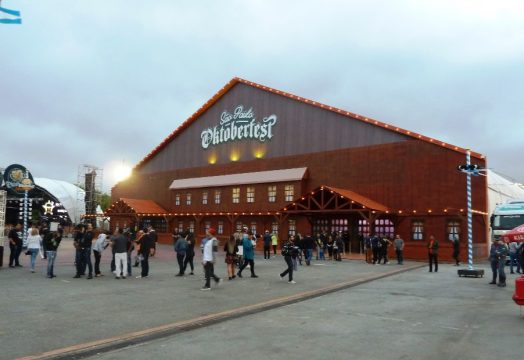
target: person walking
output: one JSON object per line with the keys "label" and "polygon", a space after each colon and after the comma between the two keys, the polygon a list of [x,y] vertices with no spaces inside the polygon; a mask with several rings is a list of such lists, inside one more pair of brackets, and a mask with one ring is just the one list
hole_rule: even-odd
{"label": "person walking", "polygon": [[264,259],[266,260],[268,260],[272,257],[270,256],[271,250],[270,252],[272,242],[272,238],[268,230],[266,230],[263,237],[263,243]]}
{"label": "person walking", "polygon": [[272,236],[271,234],[271,239],[273,250],[274,256],[276,256],[277,252],[278,240],[278,236],[276,232],[273,232]]}
{"label": "person walking", "polygon": [[36,259],[42,245],[42,239],[36,226],[33,226],[30,231],[30,233],[27,239],[27,253],[30,254],[30,269],[31,273],[35,273],[35,269]]}
{"label": "person walking", "polygon": [[44,240],[47,257],[48,264],[47,265],[47,278],[52,278],[56,277],[54,274],[54,265],[58,248],[62,239],[63,233],[63,229],[60,228],[52,234],[52,237],[46,237],[46,240]]}
{"label": "person walking", "polygon": [[229,280],[236,278],[235,271],[235,267],[236,259],[238,251],[238,245],[237,247],[235,236],[231,235],[227,242],[225,243],[224,247],[225,257],[225,261],[227,268],[228,276]]}
{"label": "person walking", "polygon": [[459,237],[455,235],[453,239],[453,252],[452,256],[455,261],[455,266],[459,266],[460,264],[459,258],[460,250],[460,243],[458,238]]}
{"label": "person walking", "polygon": [[397,234],[394,241],[394,245],[397,258],[397,263],[400,265],[404,264],[403,263],[403,256],[404,244],[404,240],[399,236],[401,235]]}
{"label": "person walking", "polygon": [[143,230],[139,230],[137,233],[135,241],[135,249],[136,253],[133,267],[138,267],[140,264],[140,250],[141,240],[144,235],[145,234]]}
{"label": "person walking", "polygon": [[250,238],[250,234],[244,232],[242,240],[243,252],[244,262],[239,269],[237,276],[241,278],[242,276],[242,272],[248,264],[250,265],[251,277],[254,278],[258,278],[254,271],[254,248],[252,240]]}
{"label": "person walking", "polygon": [[22,246],[21,232],[22,228],[22,224],[18,223],[15,227],[10,230],[8,234],[9,244],[10,249],[9,266],[10,268],[19,267],[23,267],[19,262],[19,257],[21,252]]}
{"label": "person walking", "polygon": [[189,274],[194,276],[194,264],[193,262],[195,254],[194,247],[195,249],[195,243],[194,234],[188,229],[186,233],[187,246],[186,255],[184,261],[183,269],[185,274],[185,272],[189,263],[191,270]]}
{"label": "person walking", "polygon": [[93,267],[92,268],[91,256],[92,244],[94,236],[92,224],[88,224],[83,235],[80,242],[81,250],[81,274],[85,274],[86,268],[89,270],[88,275],[86,279],[92,279]]}
{"label": "person walking", "polygon": [[179,268],[179,272],[174,276],[183,276],[184,274],[184,261],[186,256],[188,245],[188,243],[186,239],[186,235],[184,233],[180,233],[174,245],[174,250],[176,253],[177,260]]}
{"label": "person walking", "polygon": [[149,228],[148,235],[151,240],[150,256],[153,257],[155,256],[156,252],[156,247],[158,239],[158,237],[155,230],[152,226],[149,226]]}
{"label": "person walking", "polygon": [[288,283],[293,284],[297,283],[293,279],[293,272],[294,266],[292,258],[298,255],[299,248],[294,245],[293,239],[294,239],[292,235],[287,242],[282,246],[282,254],[286,263],[287,267],[280,275],[282,281],[287,274],[288,276]]}
{"label": "person walking", "polygon": [[141,275],[135,277],[138,279],[143,278],[147,278],[149,275],[149,258],[151,250],[153,246],[153,241],[146,230],[144,235],[141,237],[140,244],[140,248],[139,257],[141,260]]}
{"label": "person walking", "polygon": [[[506,257],[508,253],[508,248],[501,239],[497,239],[491,246],[490,251],[490,262],[493,276],[492,281],[488,284],[495,284],[500,287],[506,287],[506,277],[504,269],[505,265]],[[499,281],[498,284],[496,283],[497,277],[497,273]]]}
{"label": "person walking", "polygon": [[315,245],[312,237],[310,234],[306,234],[306,235],[302,241],[303,249],[304,247],[305,262],[307,266],[310,266],[312,258],[313,249]]}
{"label": "person walking", "polygon": [[127,258],[128,250],[128,244],[129,240],[123,233],[123,228],[118,228],[117,235],[112,238],[112,245],[115,255],[115,279],[126,279],[127,270],[127,264],[128,256]]}
{"label": "person walking", "polygon": [[439,245],[438,240],[435,239],[433,235],[429,236],[428,248],[429,268],[429,272],[433,272],[433,266],[434,264],[435,272],[438,272],[438,253]]}
{"label": "person walking", "polygon": [[205,286],[200,290],[211,290],[210,283],[211,278],[213,278],[217,286],[218,286],[221,281],[221,279],[215,275],[214,270],[215,257],[213,248],[217,246],[217,240],[215,237],[216,232],[214,228],[209,228],[206,232],[206,236],[208,240],[205,243],[203,250],[203,258],[202,262],[204,267],[205,273]]}
{"label": "person walking", "polygon": [[521,273],[521,267],[520,260],[518,255],[519,245],[517,242],[510,242],[508,248],[509,248],[510,266],[510,273],[514,275],[513,265],[515,261],[517,270],[516,271],[517,273]]}
{"label": "person walking", "polygon": [[95,277],[99,277],[104,275],[101,274],[100,267],[100,263],[103,250],[106,249],[109,244],[107,241],[108,234],[104,232],[101,232],[97,238],[93,247],[93,252],[95,260],[94,268],[95,272]]}
{"label": "person walking", "polygon": [[378,261],[379,263],[379,258],[381,245],[380,237],[375,234],[373,234],[370,240],[372,251],[373,260],[372,261],[373,265],[377,264]]}
{"label": "person walking", "polygon": [[83,258],[83,248],[82,248],[84,240],[85,232],[85,226],[81,224],[77,226],[76,231],[74,237],[75,259],[76,270],[76,274],[73,278],[79,278],[85,274],[85,268],[83,264],[84,259]]}

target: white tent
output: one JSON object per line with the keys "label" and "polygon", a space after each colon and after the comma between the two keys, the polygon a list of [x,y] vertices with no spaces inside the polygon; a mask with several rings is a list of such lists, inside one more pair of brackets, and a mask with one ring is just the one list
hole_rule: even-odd
{"label": "white tent", "polygon": [[76,224],[80,222],[81,216],[85,214],[85,191],[74,184],[64,181],[45,178],[34,178],[35,184],[43,188],[57,199],[67,211],[72,222]]}
{"label": "white tent", "polygon": [[518,183],[507,178],[491,170],[487,170],[488,184],[488,213],[491,215],[497,204],[505,203],[509,200],[520,199],[524,199],[524,188],[522,184]]}

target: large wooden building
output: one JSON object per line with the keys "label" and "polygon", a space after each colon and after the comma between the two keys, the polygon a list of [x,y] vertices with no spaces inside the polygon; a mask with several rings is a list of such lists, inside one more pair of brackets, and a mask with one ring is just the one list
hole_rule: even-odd
{"label": "large wooden building", "polygon": [[[194,114],[135,166],[131,177],[112,188],[113,205],[108,211],[112,227],[135,225],[142,227],[151,224],[163,238],[170,240],[170,233],[176,229],[191,229],[199,239],[208,227],[217,228],[219,237],[226,238],[242,225],[259,234],[267,230],[278,232],[281,240],[296,232],[303,234],[322,231],[343,231],[349,234],[349,251],[360,252],[362,238],[374,231],[383,235],[399,234],[406,242],[405,257],[410,258],[426,258],[427,237],[434,235],[441,242],[440,258],[451,258],[451,237],[458,236],[462,247],[461,255],[464,259],[467,253],[466,176],[457,170],[457,166],[465,163],[467,150],[411,131],[235,77]],[[472,177],[474,255],[479,257],[487,254],[487,184],[485,176]],[[471,151],[472,163],[485,167],[485,156]]]}

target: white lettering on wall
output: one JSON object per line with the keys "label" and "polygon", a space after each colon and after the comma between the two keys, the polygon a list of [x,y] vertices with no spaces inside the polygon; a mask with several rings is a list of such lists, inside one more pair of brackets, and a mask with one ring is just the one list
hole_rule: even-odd
{"label": "white lettering on wall", "polygon": [[225,111],[221,113],[220,120],[220,124],[212,128],[205,129],[201,134],[202,143],[202,147],[206,149],[213,146],[232,141],[246,139],[256,140],[263,142],[270,139],[274,136],[273,132],[273,128],[277,121],[277,116],[273,114],[264,118],[259,122],[256,118],[252,108],[246,110],[243,105],[238,105],[233,112]]}

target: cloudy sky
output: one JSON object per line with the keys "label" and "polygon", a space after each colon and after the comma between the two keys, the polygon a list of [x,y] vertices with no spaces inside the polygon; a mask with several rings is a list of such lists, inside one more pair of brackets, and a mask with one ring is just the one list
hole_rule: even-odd
{"label": "cloudy sky", "polygon": [[104,189],[114,185],[114,168],[120,164],[134,165],[233,77],[237,76],[370,117],[485,154],[489,167],[520,182],[524,181],[524,3],[520,0],[405,1],[401,0],[331,1],[241,0],[235,1],[39,0],[2,0],[3,7],[22,11],[22,25],[0,25],[0,121],[3,135],[0,144],[0,167],[19,162],[28,167],[36,177],[46,177],[76,182],[79,164],[92,164],[104,169]]}

